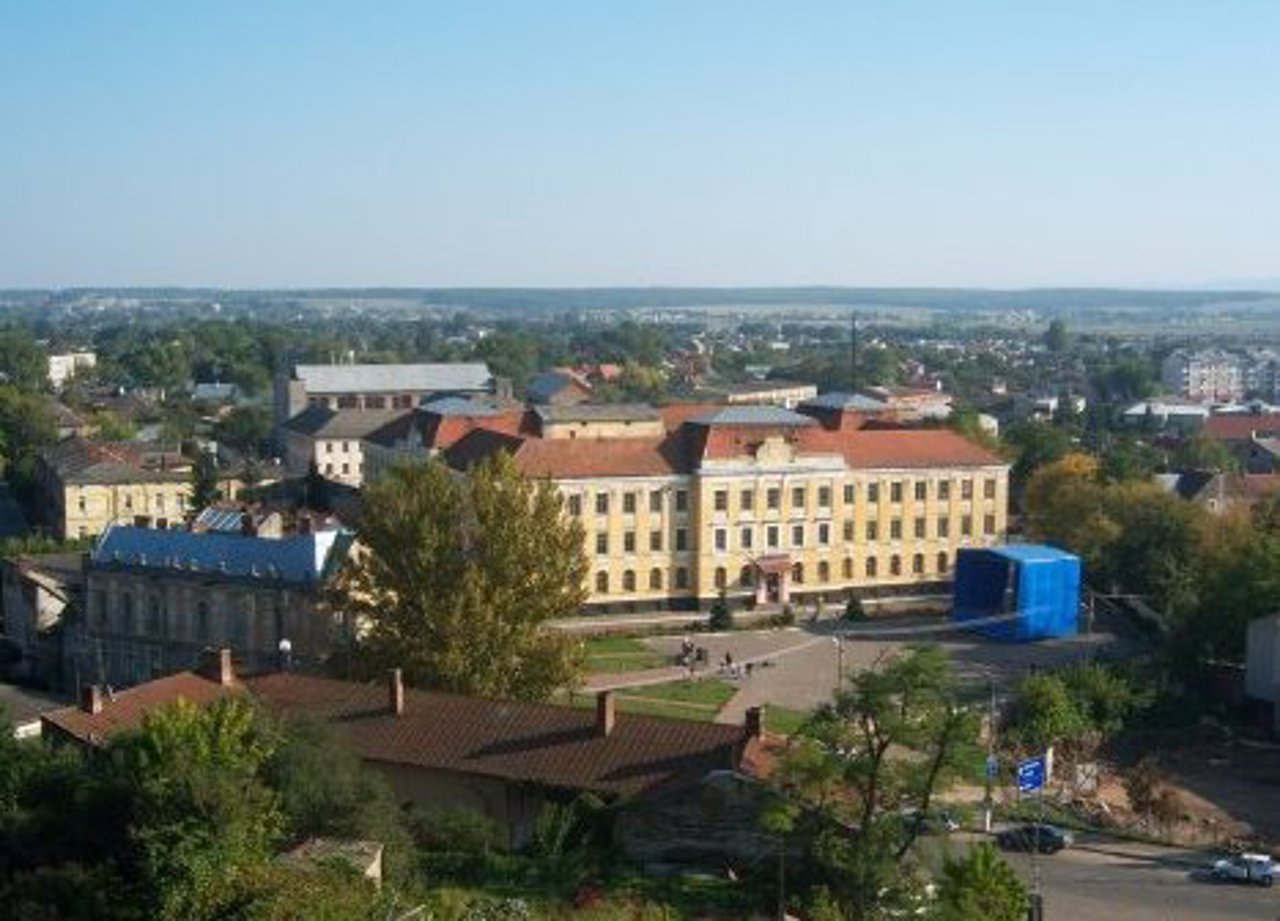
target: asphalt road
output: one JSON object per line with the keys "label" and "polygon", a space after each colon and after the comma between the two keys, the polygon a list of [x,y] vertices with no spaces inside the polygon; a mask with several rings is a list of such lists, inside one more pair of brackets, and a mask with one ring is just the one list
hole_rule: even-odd
{"label": "asphalt road", "polygon": [[[1142,845],[1110,844],[1100,850],[1088,845],[1037,858],[1047,921],[1220,921],[1243,919],[1270,921],[1280,918],[1280,887],[1270,889],[1212,882],[1203,870],[1212,860],[1190,852]],[[1032,883],[1033,876],[1028,854],[1005,855],[1025,882]]]}

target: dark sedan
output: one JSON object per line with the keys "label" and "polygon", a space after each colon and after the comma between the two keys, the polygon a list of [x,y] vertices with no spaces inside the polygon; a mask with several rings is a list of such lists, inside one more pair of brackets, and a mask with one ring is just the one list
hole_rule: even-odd
{"label": "dark sedan", "polygon": [[1030,823],[1002,831],[997,836],[997,842],[1000,848],[1007,851],[1035,851],[1046,854],[1055,853],[1071,845],[1073,840],[1070,833],[1053,825],[1038,823]]}

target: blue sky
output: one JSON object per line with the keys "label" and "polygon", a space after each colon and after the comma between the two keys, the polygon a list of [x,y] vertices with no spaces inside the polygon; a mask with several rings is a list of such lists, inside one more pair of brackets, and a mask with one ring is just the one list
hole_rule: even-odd
{"label": "blue sky", "polygon": [[1280,2],[1141,0],[1098,2],[634,2],[531,0],[516,2],[99,2],[0,0],[0,286],[129,285],[317,286],[322,285],[1176,285],[1280,276]]}

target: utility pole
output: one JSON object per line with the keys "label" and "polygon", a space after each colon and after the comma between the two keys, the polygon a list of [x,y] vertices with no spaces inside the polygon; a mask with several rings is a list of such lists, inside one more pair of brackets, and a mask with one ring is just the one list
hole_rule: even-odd
{"label": "utility pole", "polygon": [[859,349],[857,317],[856,312],[851,312],[851,337],[850,360],[850,382],[851,394],[855,394],[859,391],[860,381]]}
{"label": "utility pole", "polygon": [[994,768],[997,763],[995,753],[996,711],[996,696],[994,679],[989,674],[987,679],[989,703],[988,719],[987,760],[985,774],[984,816],[983,824],[984,832],[991,834],[993,823],[993,798]]}

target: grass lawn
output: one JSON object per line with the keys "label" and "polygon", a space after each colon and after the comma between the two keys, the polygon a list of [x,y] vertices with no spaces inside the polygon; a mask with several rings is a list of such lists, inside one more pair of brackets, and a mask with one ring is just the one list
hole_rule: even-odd
{"label": "grass lawn", "polygon": [[765,722],[768,732],[791,736],[811,716],[810,712],[783,707],[770,704],[765,707]]}
{"label": "grass lawn", "polygon": [[[711,722],[736,692],[737,687],[717,678],[692,681],[681,680],[649,686],[621,689],[614,693],[618,712]],[[578,695],[573,704],[585,708],[595,706],[592,695]]]}
{"label": "grass lawn", "polygon": [[630,672],[662,667],[673,664],[666,658],[650,649],[640,640],[629,637],[598,636],[588,638],[585,642],[588,672],[594,674]]}

